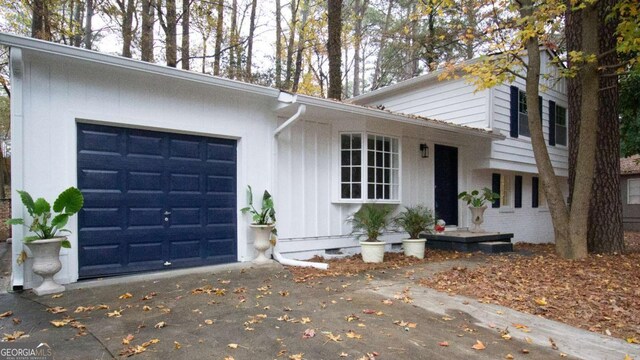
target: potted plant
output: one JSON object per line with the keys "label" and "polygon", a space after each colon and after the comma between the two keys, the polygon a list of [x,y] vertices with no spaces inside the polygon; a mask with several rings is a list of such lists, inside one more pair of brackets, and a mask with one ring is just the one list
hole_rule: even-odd
{"label": "potted plant", "polygon": [[257,257],[252,262],[256,264],[262,264],[270,262],[270,260],[265,253],[273,243],[271,241],[272,235],[277,235],[277,230],[275,226],[276,219],[273,199],[270,193],[266,190],[263,192],[262,205],[259,211],[253,206],[253,196],[251,186],[248,186],[247,194],[249,206],[241,209],[242,214],[250,213],[252,216],[252,222],[249,226],[254,229],[254,247],[258,253]]}
{"label": "potted plant", "polygon": [[78,212],[82,208],[84,201],[82,194],[76,187],[70,187],[62,192],[53,203],[53,207],[43,198],[38,198],[34,201],[30,194],[25,191],[18,191],[21,200],[32,220],[30,224],[26,224],[24,219],[20,218],[9,219],[7,223],[11,225],[25,225],[33,235],[26,236],[23,241],[31,252],[34,259],[32,267],[34,273],[40,275],[43,279],[42,284],[33,290],[36,295],[44,295],[64,291],[64,287],[54,281],[53,277],[62,267],[59,257],[60,247],[71,248],[67,237],[59,234],[71,232],[64,228],[70,217]]}
{"label": "potted plant", "polygon": [[495,193],[490,189],[485,187],[481,190],[473,190],[469,192],[464,191],[459,194],[458,198],[466,202],[472,214],[472,221],[475,227],[469,231],[473,232],[481,232],[485,231],[480,226],[484,221],[483,216],[487,206],[483,204],[487,202],[492,203],[499,199],[499,194]]}
{"label": "potted plant", "polygon": [[407,207],[393,219],[394,224],[409,233],[409,239],[403,239],[403,247],[405,256],[413,256],[422,259],[424,258],[426,238],[419,238],[420,233],[425,232],[431,232],[430,228],[434,225],[434,216],[432,211],[423,206],[415,206],[413,207]]}
{"label": "potted plant", "polygon": [[363,235],[368,238],[364,241],[360,241],[362,256],[364,262],[371,263],[379,263],[383,261],[384,257],[384,250],[386,242],[378,241],[378,237],[388,226],[390,221],[388,216],[392,213],[390,206],[371,204],[365,204],[346,221],[352,223],[352,232],[359,240]]}

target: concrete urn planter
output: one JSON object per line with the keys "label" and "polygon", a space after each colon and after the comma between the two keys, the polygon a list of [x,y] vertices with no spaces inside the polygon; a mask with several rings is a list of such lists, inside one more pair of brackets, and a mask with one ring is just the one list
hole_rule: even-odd
{"label": "concrete urn planter", "polygon": [[32,266],[33,272],[43,278],[43,283],[32,291],[39,296],[61,292],[65,290],[65,287],[55,282],[53,278],[55,274],[61,270],[62,266],[59,257],[60,250],[62,241],[66,240],[66,237],[51,238],[53,239],[36,240],[25,244],[30,250],[33,256],[33,264]]}
{"label": "concrete urn planter", "polygon": [[424,259],[426,239],[403,239],[403,247],[405,256],[413,256],[419,259]]}
{"label": "concrete urn planter", "polygon": [[379,263],[383,262],[384,257],[385,245],[386,243],[382,241],[377,241],[373,242],[369,241],[360,241],[361,249],[361,253],[364,263]]}
{"label": "concrete urn planter", "polygon": [[271,233],[274,227],[274,224],[266,225],[261,225],[251,224],[250,226],[254,231],[254,247],[257,251],[257,255],[253,262],[253,263],[258,265],[263,264],[270,263],[272,260],[267,257],[265,253],[271,246],[270,237],[271,239]]}
{"label": "concrete urn planter", "polygon": [[470,231],[470,232],[475,233],[484,232],[480,225],[484,222],[484,211],[486,210],[487,206],[478,207],[474,207],[470,206],[469,208],[471,212],[472,216],[472,222],[474,226]]}

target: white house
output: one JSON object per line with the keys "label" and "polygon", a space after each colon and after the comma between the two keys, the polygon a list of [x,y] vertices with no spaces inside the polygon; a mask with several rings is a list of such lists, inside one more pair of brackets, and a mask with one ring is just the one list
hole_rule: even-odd
{"label": "white house", "polygon": [[[274,195],[278,218],[278,250],[289,257],[303,259],[330,249],[355,249],[357,244],[345,219],[365,202],[389,203],[398,207],[422,203],[440,212],[450,225],[469,226],[466,206],[455,197],[460,190],[488,186],[500,186],[504,202],[487,216],[490,229],[515,233],[515,241],[547,241],[552,239],[551,223],[542,199],[531,194],[535,168],[529,142],[521,134],[516,140],[509,135],[509,86],[504,86],[476,94],[462,82],[437,83],[431,74],[357,98],[354,104],[285,93],[274,89],[2,33],[0,43],[11,48],[12,116],[12,187],[51,199],[68,186],[77,186],[85,195],[85,208],[69,222],[71,249],[62,249],[63,270],[56,277],[63,284],[87,278],[251,260],[254,256],[248,219],[237,211],[246,205],[247,184],[257,192],[267,189]],[[40,280],[30,271],[30,260],[21,265],[16,261],[23,249],[21,242],[15,240],[13,250],[12,286],[30,288]],[[567,103],[561,88],[544,95],[545,129],[548,133],[549,99],[561,106]],[[556,145],[552,149],[558,176],[566,176],[566,149]],[[383,237],[389,244],[398,243],[404,234],[391,232]],[[13,201],[12,216],[25,216],[21,203]],[[22,239],[25,230],[14,227],[14,239]],[[387,111],[356,104],[384,105]]]}

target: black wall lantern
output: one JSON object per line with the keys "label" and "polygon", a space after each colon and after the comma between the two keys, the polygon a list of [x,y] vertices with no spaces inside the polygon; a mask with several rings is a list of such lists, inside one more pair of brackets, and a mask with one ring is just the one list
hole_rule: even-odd
{"label": "black wall lantern", "polygon": [[421,145],[420,143],[420,147],[421,157],[424,158],[428,158],[429,156],[429,148],[426,143],[422,143]]}

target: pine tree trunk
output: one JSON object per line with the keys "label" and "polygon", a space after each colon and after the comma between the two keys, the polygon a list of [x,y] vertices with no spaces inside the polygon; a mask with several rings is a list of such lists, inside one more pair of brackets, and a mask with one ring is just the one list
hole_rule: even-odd
{"label": "pine tree trunk", "polygon": [[253,0],[251,4],[251,11],[249,29],[249,35],[248,40],[246,60],[245,77],[245,81],[252,82],[252,63],[253,43],[255,31],[256,23],[255,25],[256,19],[256,14],[257,0]]}
{"label": "pine tree trunk", "polygon": [[183,0],[182,5],[182,14],[181,23],[182,27],[181,50],[181,67],[185,70],[189,70],[190,66],[190,6],[190,0]]}
{"label": "pine tree trunk", "polygon": [[300,0],[291,0],[290,4],[291,10],[291,21],[290,30],[287,48],[287,59],[285,75],[285,79],[284,88],[288,90],[291,89],[291,85],[293,74],[293,59],[295,39],[295,34],[297,26],[297,19],[298,7],[300,3]]}
{"label": "pine tree trunk", "polygon": [[125,4],[125,0],[120,0],[122,1],[118,1],[123,18],[122,25],[122,34],[123,40],[122,57],[132,58],[131,47],[133,39],[133,33],[132,29],[134,10],[134,0],[126,0],[127,2]]}
{"label": "pine tree trunk", "polygon": [[154,37],[153,30],[154,26],[155,10],[155,5],[154,0],[142,0],[142,14],[141,37],[141,61],[152,62],[154,61],[153,47]]}
{"label": "pine tree trunk", "polygon": [[384,55],[384,50],[389,29],[391,21],[392,10],[393,8],[394,0],[388,0],[388,6],[386,16],[379,44],[378,54],[376,60],[372,82],[371,90],[377,89],[380,85],[380,77],[382,62]]}
{"label": "pine tree trunk", "polygon": [[281,89],[282,85],[282,32],[281,23],[282,19],[281,6],[281,0],[276,0],[276,43],[275,66],[275,84],[277,89]]}
{"label": "pine tree trunk", "polygon": [[340,100],[342,96],[341,53],[342,45],[341,37],[342,23],[341,15],[342,7],[342,0],[328,0],[328,41],[327,45],[329,64],[329,79],[328,98]]}
{"label": "pine tree trunk", "polygon": [[73,32],[73,47],[79,47],[82,45],[83,33],[82,19],[83,13],[83,7],[81,1],[78,1],[77,5],[75,6],[72,26]]}
{"label": "pine tree trunk", "polygon": [[354,3],[355,20],[354,31],[354,66],[353,89],[353,97],[358,96],[360,93],[361,82],[360,73],[361,72],[360,67],[362,61],[360,51],[361,51],[362,35],[362,23],[367,6],[368,0],[355,0]]}
{"label": "pine tree trunk", "polygon": [[164,17],[161,12],[160,0],[157,5],[158,17],[161,25],[164,31],[166,44],[165,47],[165,54],[167,66],[176,67],[177,63],[177,25],[176,0],[166,0],[165,13]]}
{"label": "pine tree trunk", "polygon": [[309,10],[309,0],[304,0],[302,11],[302,20],[300,26],[297,48],[296,55],[295,67],[292,86],[291,91],[295,93],[298,91],[299,82],[302,70],[302,59],[305,42],[305,27],[307,26],[307,22]]}
{"label": "pine tree trunk", "polygon": [[233,80],[236,76],[236,62],[235,57],[238,52],[237,45],[238,47],[237,30],[237,0],[233,0],[232,5],[231,19],[230,40],[230,45],[229,68],[229,77]]}
{"label": "pine tree trunk", "polygon": [[[618,96],[617,79],[613,76],[599,76],[598,113],[598,132],[595,173],[589,214],[588,237],[588,252],[605,253],[624,252],[625,246],[622,225],[622,208],[620,196],[620,171],[619,167],[620,139],[618,123]],[[579,146],[578,137],[580,126],[580,113],[582,92],[580,78],[569,80],[568,97],[575,100],[570,103],[569,113],[570,125],[569,139],[570,151],[570,190],[573,194],[576,177],[575,163]],[[599,43],[599,52],[604,53],[616,46],[615,33],[617,22],[613,20],[604,21],[614,4],[615,0],[605,0],[598,3],[599,19],[598,23]],[[568,10],[566,32],[568,50],[580,51],[582,43],[580,35],[582,30],[580,13],[572,13]],[[618,63],[616,52],[600,58],[599,66],[604,66]]]}
{"label": "pine tree trunk", "polygon": [[49,23],[49,18],[48,11],[47,0],[34,0],[32,3],[32,18],[31,37],[47,41],[51,40],[51,27]]}
{"label": "pine tree trunk", "polygon": [[85,20],[84,31],[84,36],[83,41],[85,49],[92,49],[92,20],[94,12],[94,7],[93,0],[86,0]]}
{"label": "pine tree trunk", "polygon": [[[220,73],[221,51],[222,41],[224,35],[223,32],[224,10],[224,0],[219,0],[217,4],[217,9],[216,32],[215,48],[214,61],[214,67],[213,71],[215,76],[218,76]],[[203,72],[204,74],[204,67]],[[204,58],[203,61],[204,64]]]}

